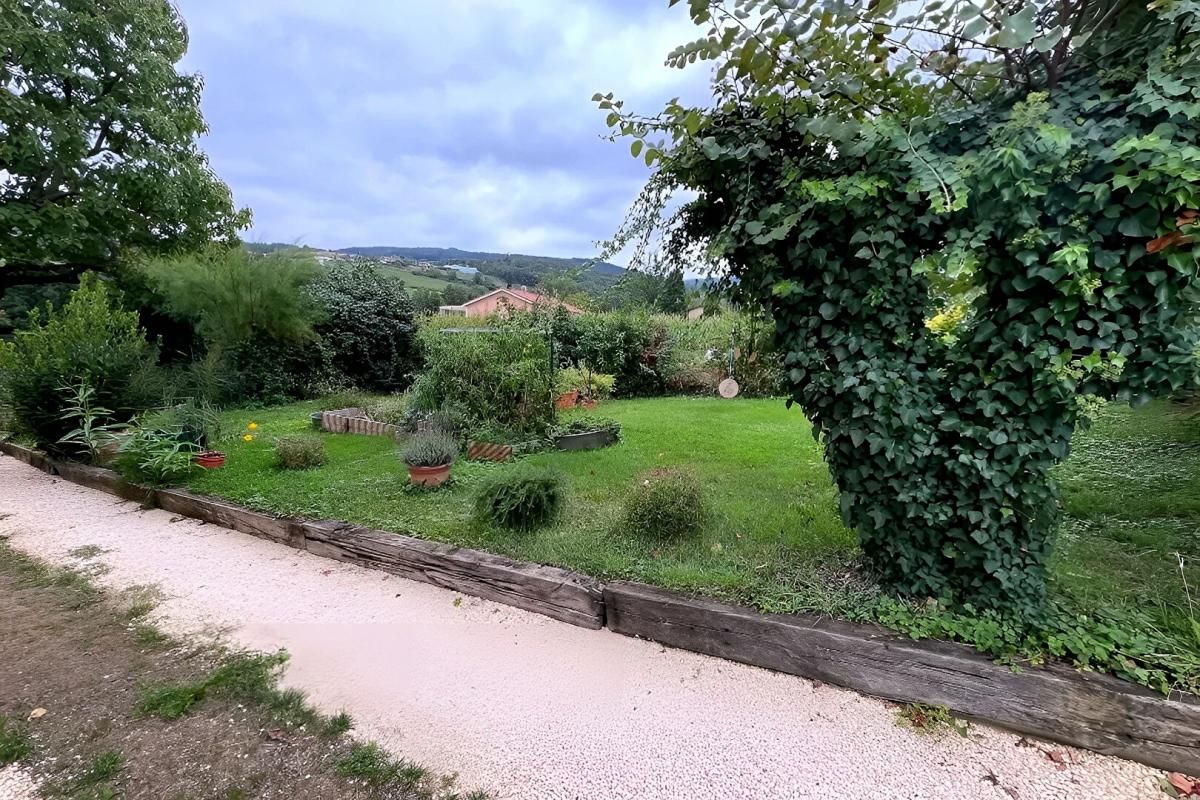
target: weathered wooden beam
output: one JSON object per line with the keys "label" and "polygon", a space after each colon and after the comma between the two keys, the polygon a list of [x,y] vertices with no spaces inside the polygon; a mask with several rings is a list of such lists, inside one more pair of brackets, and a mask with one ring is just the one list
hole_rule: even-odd
{"label": "weathered wooden beam", "polygon": [[58,475],[71,482],[108,493],[124,499],[148,505],[155,505],[155,490],[125,481],[120,475],[109,469],[67,461],[55,461],[54,466]]}
{"label": "weathered wooden beam", "polygon": [[303,529],[300,521],[292,518],[274,516],[248,510],[235,504],[214,498],[195,494],[182,489],[161,489],[156,492],[158,506],[167,511],[284,544],[301,549],[305,547]]}
{"label": "weathered wooden beam", "polygon": [[582,627],[598,629],[604,626],[604,610],[601,584],[591,578],[559,568],[520,562],[496,555],[334,521],[303,522],[307,550],[313,554],[383,570],[405,577],[536,612]]}
{"label": "weathered wooden beam", "polygon": [[8,440],[2,440],[0,444],[0,451],[5,453],[25,463],[51,475],[57,474],[53,460],[44,452],[23,446]]}
{"label": "weathered wooden beam", "polygon": [[604,592],[608,628],[618,633],[650,639],[667,645],[826,682],[894,701],[944,706],[961,715],[1031,735],[1190,774],[1200,773],[1200,699],[1190,695],[1168,698],[1116,678],[1073,670],[1063,666],[1015,669],[995,663],[966,646],[947,642],[911,640],[875,626],[845,623],[809,615],[771,615],[634,583],[607,583]]}

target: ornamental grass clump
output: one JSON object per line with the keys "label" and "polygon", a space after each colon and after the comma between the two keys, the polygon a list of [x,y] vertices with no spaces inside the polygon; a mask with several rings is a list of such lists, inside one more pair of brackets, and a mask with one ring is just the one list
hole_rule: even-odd
{"label": "ornamental grass clump", "polygon": [[563,478],[559,472],[547,468],[521,467],[516,470],[497,475],[486,482],[476,496],[475,511],[480,519],[504,528],[520,530],[531,530],[551,523],[560,513],[564,501],[565,491]]}
{"label": "ornamental grass clump", "polygon": [[698,481],[691,473],[674,469],[655,469],[639,477],[636,485],[625,501],[623,520],[625,528],[633,534],[661,540],[679,539],[697,534],[703,529],[708,517],[706,501]]}
{"label": "ornamental grass clump", "polygon": [[297,470],[314,468],[325,464],[328,459],[324,440],[316,436],[287,436],[276,439],[275,446],[276,465],[281,469]]}
{"label": "ornamental grass clump", "polygon": [[406,443],[401,452],[401,458],[408,467],[437,467],[453,464],[459,453],[459,444],[456,437],[437,431],[415,435]]}

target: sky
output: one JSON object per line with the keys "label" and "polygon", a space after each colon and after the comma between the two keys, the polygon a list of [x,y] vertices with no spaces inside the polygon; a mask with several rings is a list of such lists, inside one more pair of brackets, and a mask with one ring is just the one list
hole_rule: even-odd
{"label": "sky", "polygon": [[613,91],[630,109],[654,114],[672,97],[702,102],[707,84],[705,69],[674,70],[662,64],[668,51],[698,35],[683,5],[668,9],[667,0],[359,0],[175,0],[189,28],[190,48],[181,68],[204,75],[203,109],[211,132],[200,141],[218,174],[231,186],[237,204],[253,208],[254,228],[243,238],[259,242],[280,241],[332,248],[360,245],[430,246],[569,257],[593,257],[596,242],[613,234],[649,173],[644,164],[630,157],[628,143],[605,141],[605,116],[590,99],[595,92]]}

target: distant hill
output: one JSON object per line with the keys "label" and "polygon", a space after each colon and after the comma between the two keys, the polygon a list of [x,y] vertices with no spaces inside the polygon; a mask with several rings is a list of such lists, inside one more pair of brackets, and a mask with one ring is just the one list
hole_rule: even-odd
{"label": "distant hill", "polygon": [[340,249],[335,252],[371,258],[401,258],[414,261],[427,261],[434,264],[463,263],[469,262],[483,273],[507,284],[536,286],[541,276],[565,272],[569,270],[581,270],[578,280],[581,288],[591,292],[600,292],[613,286],[626,271],[621,267],[610,263],[582,258],[567,258],[461,250],[456,248],[371,246],[359,246]]}
{"label": "distant hill", "polygon": [[588,293],[599,294],[612,287],[627,272],[624,268],[610,263],[582,258],[568,258],[462,250],[457,248],[374,246],[355,246],[332,251],[325,251],[310,246],[276,243],[246,243],[246,247],[254,252],[262,253],[285,249],[298,249],[374,259],[401,259],[405,262],[428,262],[434,265],[462,263],[476,267],[495,284],[536,286],[542,277],[577,270],[579,287]]}

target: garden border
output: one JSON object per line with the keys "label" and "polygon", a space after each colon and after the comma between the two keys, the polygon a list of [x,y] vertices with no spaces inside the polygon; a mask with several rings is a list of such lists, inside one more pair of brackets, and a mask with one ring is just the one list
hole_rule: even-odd
{"label": "garden border", "polygon": [[0,450],[40,470],[94,489],[302,549],[318,556],[351,562],[540,613],[574,625],[653,640],[670,646],[822,681],[893,701],[944,706],[958,714],[1015,731],[1145,763],[1161,769],[1200,774],[1200,698],[1188,694],[1167,698],[1115,677],[1081,672],[1062,665],[1016,670],[995,663],[968,646],[949,642],[910,639],[873,625],[843,622],[810,615],[772,615],[636,583],[616,582],[605,584],[577,573],[336,521],[316,521],[260,514],[222,500],[173,489],[155,491],[127,483],[110,470],[58,460],[8,441],[0,441]]}

